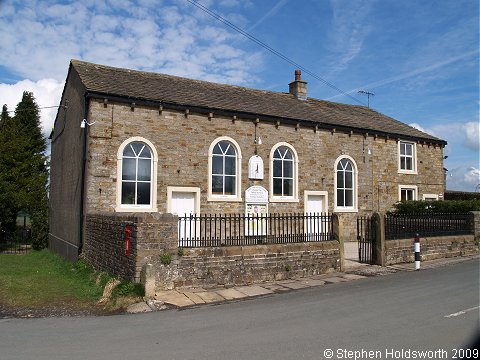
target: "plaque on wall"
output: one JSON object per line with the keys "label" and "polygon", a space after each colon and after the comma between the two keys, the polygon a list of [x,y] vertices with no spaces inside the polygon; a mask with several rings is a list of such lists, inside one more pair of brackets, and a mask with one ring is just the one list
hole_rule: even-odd
{"label": "plaque on wall", "polygon": [[268,192],[265,188],[261,186],[256,185],[248,188],[245,192],[245,201],[248,205],[248,203],[261,204],[267,204],[268,202]]}
{"label": "plaque on wall", "polygon": [[260,156],[256,155],[253,155],[249,160],[249,179],[257,179],[262,180],[264,177],[264,167],[263,160]]}
{"label": "plaque on wall", "polygon": [[245,191],[245,214],[246,218],[245,231],[245,236],[265,236],[267,229],[268,203],[268,192],[263,186],[252,186]]}

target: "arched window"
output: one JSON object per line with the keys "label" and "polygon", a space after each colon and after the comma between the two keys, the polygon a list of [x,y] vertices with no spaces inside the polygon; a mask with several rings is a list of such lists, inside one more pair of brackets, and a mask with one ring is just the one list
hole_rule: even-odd
{"label": "arched window", "polygon": [[236,199],[241,197],[240,192],[240,158],[238,144],[232,139],[226,137],[222,137],[213,142],[210,147],[209,166],[209,196],[210,200],[216,200],[224,198],[229,200]]}
{"label": "arched window", "polygon": [[337,160],[336,165],[336,177],[335,175],[336,195],[335,199],[336,210],[356,210],[356,186],[357,188],[356,179],[356,166],[354,160],[348,157],[342,157]]}
{"label": "arched window", "polygon": [[132,138],[123,143],[119,150],[117,158],[117,163],[119,168],[117,203],[117,211],[156,211],[156,153],[152,144],[141,138]]}
{"label": "arched window", "polygon": [[297,199],[297,155],[293,147],[286,143],[280,143],[272,148],[271,157],[271,186],[270,188],[272,200],[293,200]]}

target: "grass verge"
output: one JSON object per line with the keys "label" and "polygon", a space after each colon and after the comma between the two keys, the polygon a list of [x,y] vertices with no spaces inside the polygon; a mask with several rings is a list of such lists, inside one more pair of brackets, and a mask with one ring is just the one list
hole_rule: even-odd
{"label": "grass verge", "polygon": [[125,306],[139,300],[143,296],[141,286],[126,282],[120,283],[112,293],[111,299],[100,306],[97,303],[102,296],[105,285],[111,279],[107,274],[94,272],[81,261],[74,263],[67,261],[48,250],[32,251],[24,255],[0,255],[0,304],[9,308],[46,308],[61,307],[76,310],[91,310],[95,312],[109,312],[121,310]]}

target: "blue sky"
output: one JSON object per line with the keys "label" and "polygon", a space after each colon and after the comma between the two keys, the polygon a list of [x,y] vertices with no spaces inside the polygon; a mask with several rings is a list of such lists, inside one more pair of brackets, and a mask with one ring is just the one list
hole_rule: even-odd
{"label": "blue sky", "polygon": [[[367,90],[376,94],[370,100],[371,108],[448,141],[445,166],[448,170],[447,189],[474,191],[480,183],[479,146],[479,6],[476,0],[197,0],[201,3],[299,64],[363,102],[368,100],[357,90]],[[293,78],[294,67],[206,14],[185,0],[148,0],[18,1],[0,0],[0,34],[2,53],[0,68],[0,104],[6,103],[12,111],[24,90],[33,91],[40,106],[58,105],[71,58],[109,65],[164,73],[211,81],[285,92]],[[308,96],[337,102],[350,103],[354,101],[304,73],[302,78],[308,82]],[[56,109],[46,109],[41,112],[44,132],[49,132],[55,117]]]}

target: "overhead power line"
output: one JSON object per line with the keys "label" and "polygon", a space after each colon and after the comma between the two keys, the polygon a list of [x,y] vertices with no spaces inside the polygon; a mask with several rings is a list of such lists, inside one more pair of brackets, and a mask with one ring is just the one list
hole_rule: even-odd
{"label": "overhead power line", "polygon": [[39,110],[52,108],[67,107],[64,105],[58,105],[54,106],[49,106],[33,108],[27,108],[15,110],[8,110],[5,112],[9,113],[19,111],[26,111]]}
{"label": "overhead power line", "polygon": [[348,97],[358,103],[362,105],[366,106],[366,104],[358,99],[347,93],[328,81],[319,76],[306,68],[270,46],[247,32],[237,26],[213,11],[203,5],[199,3],[195,0],[186,0],[190,3],[214,18],[223,23],[240,34],[264,48],[272,53],[278,57],[289,63],[319,81],[338,92]]}

